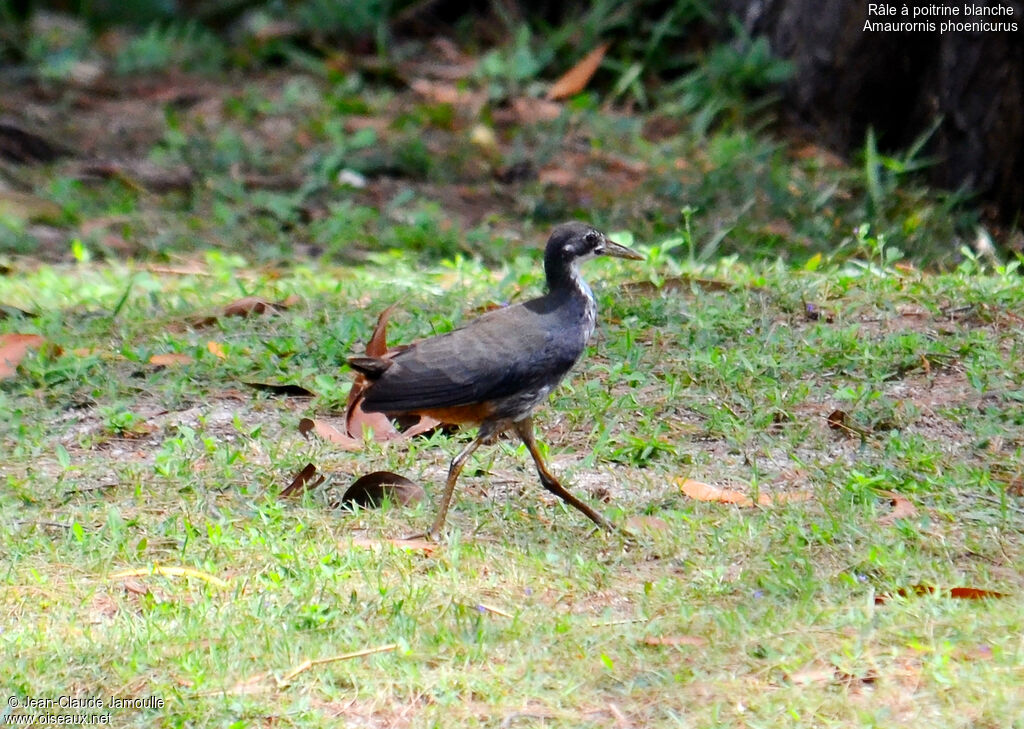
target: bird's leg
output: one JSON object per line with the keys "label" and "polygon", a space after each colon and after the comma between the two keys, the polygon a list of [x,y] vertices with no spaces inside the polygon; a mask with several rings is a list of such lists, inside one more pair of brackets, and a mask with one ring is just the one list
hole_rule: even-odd
{"label": "bird's leg", "polygon": [[408,537],[407,539],[425,538],[433,540],[438,538],[446,520],[446,516],[449,508],[457,480],[467,460],[483,442],[494,434],[494,428],[482,425],[475,438],[452,459],[445,487],[435,519],[427,533]]}
{"label": "bird's leg", "polygon": [[524,419],[514,423],[515,430],[529,451],[536,465],[542,486],[551,493],[555,495],[581,512],[597,525],[609,531],[613,531],[615,527],[595,510],[566,490],[547,468],[539,449],[534,435],[532,417],[528,417]]}

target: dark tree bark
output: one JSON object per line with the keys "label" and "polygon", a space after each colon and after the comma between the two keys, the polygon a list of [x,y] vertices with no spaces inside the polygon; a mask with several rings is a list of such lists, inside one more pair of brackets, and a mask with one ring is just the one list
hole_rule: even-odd
{"label": "dark tree bark", "polygon": [[[913,18],[868,16],[866,0],[726,0],[723,7],[740,19],[751,35],[767,35],[775,54],[792,60],[797,70],[786,91],[786,107],[797,120],[816,129],[825,142],[845,153],[863,144],[868,126],[873,126],[884,149],[906,149],[940,116],[943,120],[925,151],[939,160],[930,170],[932,183],[951,189],[966,185],[997,204],[1004,220],[1017,220],[1024,208],[1024,1],[1000,0],[999,5],[1013,8],[1013,16],[969,16],[917,18],[939,23],[943,20],[1017,23],[1017,32],[889,32],[864,30],[865,20],[903,22]],[[997,4],[991,0],[963,0],[957,3],[935,0],[936,4],[978,7]],[[888,0],[888,4],[902,9],[903,2]]]}

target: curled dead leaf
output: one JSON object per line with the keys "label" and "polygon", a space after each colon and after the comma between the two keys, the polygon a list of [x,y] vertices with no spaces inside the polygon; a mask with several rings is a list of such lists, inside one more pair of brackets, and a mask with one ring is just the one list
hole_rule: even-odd
{"label": "curled dead leaf", "polygon": [[[403,431],[398,430],[385,413],[369,413],[363,410],[361,405],[364,393],[370,383],[364,375],[357,372],[352,386],[348,394],[345,419],[347,436],[360,443],[365,429],[369,429],[376,441],[387,441],[413,437],[433,430],[442,423],[432,418],[423,415]],[[405,347],[388,348],[386,337],[387,324],[397,305],[393,304],[381,312],[366,348],[367,357],[386,358],[402,351]]]}
{"label": "curled dead leaf", "polygon": [[288,305],[284,302],[277,303],[268,301],[259,297],[249,296],[234,301],[226,305],[223,310],[224,315],[246,317],[254,314],[259,315],[269,311],[277,311],[287,309]]}
{"label": "curled dead leaf", "polygon": [[590,52],[573,67],[556,81],[548,91],[547,98],[551,100],[559,100],[573,96],[583,91],[599,67],[610,44],[604,43]]}
{"label": "curled dead leaf", "polygon": [[256,316],[286,310],[299,301],[298,297],[293,295],[281,302],[274,302],[255,296],[244,297],[231,302],[224,306],[220,315],[197,316],[188,320],[190,325],[195,328],[201,328],[211,326],[219,320],[220,316],[235,317],[243,317]]}
{"label": "curled dead leaf", "polygon": [[898,493],[890,491],[879,491],[880,495],[892,500],[893,508],[889,513],[882,516],[877,520],[878,524],[883,525],[893,525],[897,520],[911,518],[917,515],[917,510],[913,503],[904,496]]}
{"label": "curled dead leaf", "polygon": [[745,507],[753,505],[753,500],[740,492],[724,489],[691,479],[685,479],[678,482],[682,493],[693,499],[701,501],[727,503]]}
{"label": "curled dead leaf", "polygon": [[338,430],[333,426],[323,421],[304,418],[299,421],[298,430],[305,437],[312,433],[324,441],[337,445],[346,450],[355,451],[360,450],[363,446],[362,442]]}
{"label": "curled dead leaf", "polygon": [[377,471],[360,477],[346,490],[341,499],[340,505],[356,505],[366,508],[378,508],[386,501],[405,506],[413,506],[421,502],[425,497],[424,489],[420,485],[401,475],[387,471]]}
{"label": "curled dead leaf", "polygon": [[159,353],[151,356],[148,363],[159,366],[173,366],[189,364],[194,361],[192,357],[187,354],[181,353]]}
{"label": "curled dead leaf", "polygon": [[308,463],[278,495],[279,498],[286,498],[313,490],[322,484],[327,479],[324,475],[318,473],[316,468],[313,463]]}
{"label": "curled dead leaf", "polygon": [[315,397],[315,393],[304,387],[293,383],[274,383],[250,381],[242,383],[259,390],[267,392],[277,395],[295,397]]}
{"label": "curled dead leaf", "polygon": [[875,597],[875,604],[884,604],[894,596],[905,597],[923,596],[933,594],[954,599],[978,600],[991,599],[997,599],[1009,597],[1007,593],[983,589],[968,587],[940,588],[929,585],[920,584],[898,589],[895,593],[880,594]]}
{"label": "curled dead leaf", "polygon": [[840,409],[836,409],[827,416],[827,422],[830,428],[837,430],[848,430],[848,416],[846,412]]}
{"label": "curled dead leaf", "polygon": [[0,379],[12,377],[16,372],[18,366],[30,349],[39,347],[44,344],[46,340],[41,335],[9,333],[0,335]]}
{"label": "curled dead leaf", "polygon": [[209,341],[207,344],[207,348],[209,352],[221,360],[225,360],[227,356],[223,346],[221,343],[214,341]]}
{"label": "curled dead leaf", "polygon": [[742,507],[763,506],[770,506],[807,501],[813,499],[813,494],[803,491],[785,491],[773,494],[765,492],[759,493],[756,503],[752,498],[741,492],[721,488],[690,479],[676,479],[682,493],[691,498],[702,501],[732,504]]}

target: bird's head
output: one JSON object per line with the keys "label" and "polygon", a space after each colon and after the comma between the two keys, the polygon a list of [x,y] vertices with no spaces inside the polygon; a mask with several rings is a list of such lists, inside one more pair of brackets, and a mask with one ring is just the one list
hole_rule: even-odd
{"label": "bird's head", "polygon": [[578,222],[568,222],[556,227],[549,238],[545,252],[545,265],[550,271],[552,267],[567,269],[582,261],[599,256],[608,256],[638,260],[643,260],[642,255],[607,238],[603,233],[589,225]]}

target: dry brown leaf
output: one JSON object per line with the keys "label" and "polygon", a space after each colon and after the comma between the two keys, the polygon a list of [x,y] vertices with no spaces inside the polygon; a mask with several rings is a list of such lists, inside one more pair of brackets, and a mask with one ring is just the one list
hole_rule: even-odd
{"label": "dry brown leaf", "polygon": [[989,590],[967,587],[954,587],[949,592],[949,596],[955,599],[961,599],[974,600],[1003,598],[1008,597],[1008,594]]}
{"label": "dry brown leaf", "polygon": [[148,363],[159,366],[173,366],[189,364],[194,361],[192,357],[187,354],[181,353],[159,353],[151,356]]}
{"label": "dry brown leaf", "polygon": [[317,473],[317,470],[313,463],[308,463],[293,479],[287,487],[278,494],[278,498],[284,498],[314,490],[326,480],[325,476]]}
{"label": "dry brown leaf", "polygon": [[846,412],[840,409],[834,409],[827,417],[827,422],[830,428],[837,430],[850,430],[848,424],[849,418]]}
{"label": "dry brown leaf", "polygon": [[[244,297],[231,302],[223,307],[221,315],[209,315],[192,317],[189,321],[190,325],[196,328],[208,327],[216,323],[221,316],[236,317],[245,317],[284,310],[295,304],[300,299],[293,295],[280,302],[272,302],[257,296]],[[191,273],[192,269],[184,269],[182,273]]]}
{"label": "dry brown leaf", "polygon": [[702,501],[728,503],[746,507],[754,505],[753,499],[739,492],[720,488],[701,482],[690,479],[678,481],[682,493],[693,499]]}
{"label": "dry brown leaf", "polygon": [[564,99],[575,95],[584,90],[598,68],[609,46],[608,42],[604,43],[593,50],[552,85],[547,94],[547,98],[551,100]]}
{"label": "dry brown leaf", "polygon": [[340,505],[353,504],[367,508],[379,508],[385,500],[404,506],[412,506],[421,502],[425,497],[425,491],[420,485],[401,475],[387,471],[377,471],[360,477],[346,490],[341,499]]}
{"label": "dry brown leaf", "polygon": [[24,358],[30,348],[35,348],[44,344],[45,340],[42,336],[34,334],[26,334],[10,333],[0,335],[0,379],[12,377],[16,372],[18,365]]}
{"label": "dry brown leaf", "polygon": [[917,515],[917,510],[913,503],[903,495],[890,491],[879,491],[880,495],[892,500],[893,508],[891,512],[880,517],[877,521],[879,525],[893,525],[897,520],[911,518]]}
{"label": "dry brown leaf", "polygon": [[[370,382],[358,371],[348,396],[345,416],[346,432],[351,439],[361,442],[364,430],[368,427],[376,441],[386,441],[412,437],[434,430],[441,422],[426,416],[421,416],[419,420],[404,431],[399,431],[385,413],[367,413],[361,408],[362,396]],[[386,358],[403,350],[404,347],[388,348],[386,337],[387,322],[398,304],[393,304],[385,309],[379,316],[374,330],[366,347],[366,357]]]}
{"label": "dry brown leaf", "polygon": [[988,599],[996,599],[1010,597],[1007,593],[969,587],[939,588],[929,585],[918,584],[907,588],[900,588],[895,593],[875,595],[875,604],[883,604],[894,596],[905,597],[920,596],[934,594],[955,599],[979,600]]}
{"label": "dry brown leaf", "polygon": [[790,503],[797,503],[810,500],[814,497],[810,492],[798,491],[786,491],[774,494],[763,492],[759,494],[756,503],[752,498],[741,492],[717,487],[701,482],[689,479],[677,480],[681,490],[684,494],[695,500],[733,504],[741,507],[762,506],[775,506]]}
{"label": "dry brown leaf", "polygon": [[677,635],[673,636],[649,636],[643,639],[643,643],[652,646],[689,646],[698,647],[706,645],[709,642],[704,638],[699,636],[685,635]]}
{"label": "dry brown leaf", "polygon": [[227,357],[226,353],[222,344],[215,341],[209,341],[207,344],[207,348],[210,353],[222,360],[226,359]]}
{"label": "dry brown leaf", "polygon": [[366,347],[366,355],[370,357],[383,357],[387,355],[388,351],[386,337],[386,331],[388,322],[398,304],[393,304],[384,310],[380,314],[371,338]]}
{"label": "dry brown leaf", "polygon": [[300,433],[307,438],[310,431],[323,440],[351,451],[356,451],[361,449],[363,445],[362,441],[354,438],[338,430],[331,425],[322,421],[303,418],[300,422],[298,428]]}
{"label": "dry brown leaf", "polygon": [[225,316],[238,316],[245,317],[254,314],[262,314],[268,311],[281,310],[289,307],[283,302],[279,303],[271,302],[256,296],[249,296],[234,301],[226,305],[223,310]]}
{"label": "dry brown leaf", "polygon": [[296,397],[315,397],[315,393],[304,387],[293,383],[279,383],[265,382],[247,381],[243,383],[256,389],[278,395]]}

